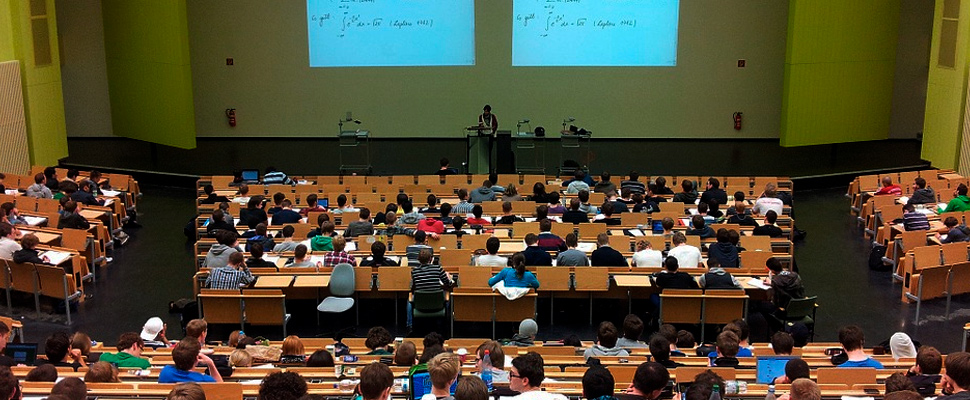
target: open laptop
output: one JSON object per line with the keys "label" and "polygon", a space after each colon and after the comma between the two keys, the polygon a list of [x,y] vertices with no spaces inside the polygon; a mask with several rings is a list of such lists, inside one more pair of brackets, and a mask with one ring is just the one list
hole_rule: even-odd
{"label": "open laptop", "polygon": [[241,178],[243,183],[250,184],[254,184],[259,183],[259,170],[255,169],[245,169],[241,171]]}
{"label": "open laptop", "polygon": [[756,362],[756,379],[758,384],[772,384],[775,378],[785,375],[785,368],[789,360],[799,358],[792,356],[758,356]]}
{"label": "open laptop", "polygon": [[33,365],[37,357],[38,345],[37,343],[8,343],[4,351],[4,354],[14,359],[18,364]]}
{"label": "open laptop", "polygon": [[[409,380],[410,394],[410,400],[418,400],[427,393],[431,393],[432,382],[430,377],[430,373],[426,370],[416,372],[410,376]],[[454,384],[449,388],[450,394],[454,395],[457,385],[458,380],[456,379]],[[459,372],[459,378],[461,375]]]}

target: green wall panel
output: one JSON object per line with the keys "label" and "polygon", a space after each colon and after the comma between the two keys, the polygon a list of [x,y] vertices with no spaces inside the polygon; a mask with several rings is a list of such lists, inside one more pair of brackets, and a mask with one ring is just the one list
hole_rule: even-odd
{"label": "green wall panel", "polygon": [[931,49],[931,53],[923,131],[922,158],[931,162],[934,167],[952,169],[957,167],[960,149],[967,89],[967,75],[970,68],[970,59],[966,56],[969,44],[968,37],[970,17],[970,0],[960,0],[959,28],[957,36],[955,68],[937,66],[940,43],[940,33],[942,21],[943,0],[937,0]]}
{"label": "green wall panel", "polygon": [[52,60],[50,64],[36,65],[34,61],[34,46],[30,21],[30,2],[26,0],[0,0],[0,61],[17,60],[21,61],[21,70],[30,162],[36,165],[55,165],[68,154],[58,47],[54,0],[46,0],[47,19]]}
{"label": "green wall panel", "polygon": [[103,0],[102,7],[104,26],[105,48],[113,130],[115,135],[183,148],[195,148],[195,118],[193,106],[192,78],[188,44],[188,32],[186,16],[186,4],[184,0]]}
{"label": "green wall panel", "polygon": [[[515,120],[530,117],[533,127],[544,126],[548,132],[558,132],[563,117],[576,116],[578,125],[593,130],[595,137],[778,138],[780,118],[788,3],[774,0],[681,0],[677,67],[632,68],[511,67],[512,1],[476,0],[476,65],[463,67],[309,68],[305,1],[209,0],[187,2],[196,118],[198,137],[279,136],[315,137],[336,135],[338,119],[351,110],[376,137],[462,137],[462,127],[474,123],[484,104],[491,104],[504,129],[515,129]],[[744,112],[744,130],[734,131],[731,117],[736,110]],[[226,108],[237,108],[238,126],[229,128],[224,112]],[[747,68],[737,69],[737,59],[747,59]],[[235,66],[226,66],[225,58],[233,57]]]}
{"label": "green wall panel", "polygon": [[781,118],[781,145],[796,146],[883,139],[888,137],[889,130],[900,6],[900,0],[858,0],[849,2],[833,0],[790,0],[788,36]]}

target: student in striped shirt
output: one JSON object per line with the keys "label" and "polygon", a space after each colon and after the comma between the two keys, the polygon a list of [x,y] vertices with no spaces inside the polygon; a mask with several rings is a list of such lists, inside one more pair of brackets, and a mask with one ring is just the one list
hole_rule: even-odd
{"label": "student in striped shirt", "polygon": [[904,213],[903,216],[903,223],[906,231],[923,230],[928,230],[930,226],[926,215],[915,210],[915,206],[912,204],[907,204],[903,206]]}
{"label": "student in striped shirt", "polygon": [[[431,248],[420,249],[418,256],[419,265],[411,269],[411,287],[412,291],[433,291],[453,287],[454,283],[450,274],[442,269],[441,265],[433,265],[432,262],[433,257]],[[409,301],[407,308],[407,326],[412,327],[412,305]]]}

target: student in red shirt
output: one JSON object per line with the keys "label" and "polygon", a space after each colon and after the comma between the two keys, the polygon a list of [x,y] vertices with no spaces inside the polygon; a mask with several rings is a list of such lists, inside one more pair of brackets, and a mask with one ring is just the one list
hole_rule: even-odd
{"label": "student in red shirt", "polygon": [[893,183],[891,177],[886,176],[882,178],[882,188],[877,191],[874,195],[893,195],[900,196],[902,195],[902,191],[900,186]]}

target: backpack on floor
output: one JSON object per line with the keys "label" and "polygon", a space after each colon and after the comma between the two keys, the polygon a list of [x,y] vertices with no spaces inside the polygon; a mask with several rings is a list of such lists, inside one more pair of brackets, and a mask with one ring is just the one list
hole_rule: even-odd
{"label": "backpack on floor", "polygon": [[891,269],[889,265],[887,265],[883,262],[883,258],[886,255],[887,247],[883,245],[877,245],[873,246],[869,256],[868,262],[870,270],[879,271],[887,271]]}

